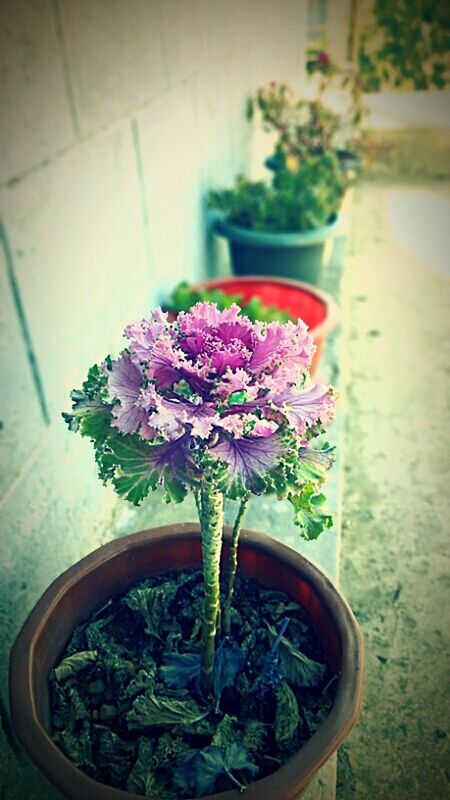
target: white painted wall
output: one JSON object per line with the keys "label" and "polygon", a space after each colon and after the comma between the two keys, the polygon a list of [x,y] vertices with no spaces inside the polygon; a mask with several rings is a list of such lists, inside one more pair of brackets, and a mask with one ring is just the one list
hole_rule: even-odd
{"label": "white painted wall", "polygon": [[[68,391],[80,383],[91,363],[120,348],[124,323],[141,317],[181,278],[199,279],[210,271],[215,250],[205,231],[204,200],[207,189],[229,183],[248,165],[249,130],[244,111],[247,94],[270,79],[284,80],[302,89],[306,41],[306,0],[84,0],[2,0],[0,7],[0,58],[2,123],[0,137],[0,200],[2,221],[0,350],[1,354],[0,456],[3,465],[0,486],[1,551],[0,566],[0,688],[4,700],[9,645],[32,605],[56,574],[113,534],[114,494],[98,483],[89,444],[68,433],[59,412],[69,406]],[[34,797],[13,764],[4,778],[0,753],[0,786],[2,797]]]}

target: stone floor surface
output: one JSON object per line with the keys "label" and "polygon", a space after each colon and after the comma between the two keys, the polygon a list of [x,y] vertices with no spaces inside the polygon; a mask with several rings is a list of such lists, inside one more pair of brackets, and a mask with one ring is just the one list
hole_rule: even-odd
{"label": "stone floor surface", "polygon": [[340,573],[341,587],[361,625],[366,645],[365,701],[360,721],[338,754],[337,800],[444,800],[450,796],[448,726],[450,707],[448,690],[449,662],[449,493],[448,416],[450,393],[450,283],[446,273],[449,267],[450,183],[440,182],[423,184],[364,184],[355,192],[352,243],[343,285],[343,314],[346,320],[345,355],[346,433]]}

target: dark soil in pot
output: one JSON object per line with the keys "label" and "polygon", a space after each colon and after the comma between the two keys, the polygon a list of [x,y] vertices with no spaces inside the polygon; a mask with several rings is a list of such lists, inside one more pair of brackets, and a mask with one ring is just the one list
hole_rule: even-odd
{"label": "dark soil in pot", "polygon": [[209,701],[201,693],[199,679],[203,587],[201,571],[185,570],[149,578],[109,601],[76,629],[50,679],[53,739],[73,763],[94,779],[141,795],[174,798],[199,796],[232,789],[269,775],[296,753],[322,723],[332,707],[336,684],[306,611],[284,593],[238,575],[232,611],[230,638],[222,637],[216,653],[214,699]]}

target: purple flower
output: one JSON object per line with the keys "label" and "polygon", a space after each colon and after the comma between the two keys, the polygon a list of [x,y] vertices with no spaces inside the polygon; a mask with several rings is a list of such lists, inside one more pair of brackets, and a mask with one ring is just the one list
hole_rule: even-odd
{"label": "purple flower", "polygon": [[307,368],[311,360],[315,348],[312,337],[308,334],[306,325],[301,319],[296,324],[289,322],[283,325],[277,322],[270,323],[258,338],[249,363],[249,369],[254,372],[259,373],[263,370],[273,370],[283,367],[286,371],[290,370],[294,371],[299,368]]}
{"label": "purple flower", "polygon": [[159,309],[149,319],[127,327],[126,334],[130,341],[129,352],[125,351],[114,363],[108,379],[108,390],[113,402],[114,425],[123,433],[138,434],[141,439],[167,443],[171,446],[180,441],[185,444],[176,452],[199,452],[207,448],[211,457],[229,465],[228,484],[235,492],[238,485],[246,491],[259,492],[263,474],[273,469],[282,451],[281,434],[286,430],[295,431],[297,452],[307,429],[330,418],[335,400],[327,386],[298,387],[304,384],[314,345],[305,325],[300,319],[296,324],[254,323],[240,315],[238,305],[221,312],[214,304],[199,303],[188,312],[179,314],[177,321],[171,325]]}
{"label": "purple flower", "polygon": [[222,323],[231,323],[237,321],[240,323],[246,318],[239,317],[240,308],[235,304],[225,311],[219,311],[215,303],[199,302],[190,309],[189,312],[181,312],[178,316],[178,325],[181,332],[187,334],[200,330],[208,330],[216,328]]}
{"label": "purple flower", "polygon": [[81,390],[72,392],[72,414],[63,415],[70,428],[93,440],[101,479],[112,482],[119,495],[138,505],[150,491],[163,486],[166,500],[182,501],[190,489],[203,492],[211,486],[231,499],[247,499],[247,495],[273,491],[293,502],[297,522],[308,537],[315,538],[323,527],[329,526],[331,518],[318,509],[323,497],[318,490],[333,459],[333,448],[312,449],[310,441],[322,431],[321,424],[332,417],[335,396],[331,387],[311,384],[307,371],[315,348],[305,323],[253,323],[241,313],[237,305],[221,312],[215,304],[199,303],[170,324],[161,309],[125,329],[128,345],[115,361],[109,358],[91,369]]}

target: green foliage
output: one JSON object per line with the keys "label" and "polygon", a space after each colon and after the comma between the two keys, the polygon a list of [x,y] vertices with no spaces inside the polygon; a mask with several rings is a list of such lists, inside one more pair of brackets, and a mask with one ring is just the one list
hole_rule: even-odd
{"label": "green foliage", "polygon": [[171,767],[174,762],[185,756],[189,753],[189,748],[185,741],[179,737],[173,737],[170,733],[165,733],[158,738],[153,758],[153,762],[156,768],[160,768]]}
{"label": "green foliage", "polygon": [[[74,763],[95,779],[139,795],[173,800],[198,795],[205,785],[217,791],[244,786],[246,782],[289,758],[295,747],[321,724],[333,702],[333,680],[324,691],[310,673],[322,675],[323,666],[294,651],[305,640],[307,653],[315,653],[317,647],[305,611],[281,591],[262,587],[258,582],[237,576],[234,595],[239,614],[234,617],[229,638],[223,639],[217,650],[219,683],[216,687],[217,697],[223,693],[222,707],[204,701],[194,676],[198,674],[199,658],[189,642],[196,615],[203,618],[201,573],[183,571],[150,578],[107,603],[75,631],[57,669],[50,682],[54,740]],[[288,680],[301,706],[301,715],[291,739],[283,726],[293,725],[288,703],[294,708],[288,689],[280,696],[275,685],[269,688],[263,702],[254,692],[255,678],[262,670],[271,640],[289,614],[289,640],[295,664],[282,672],[282,682]],[[150,625],[161,625],[154,634],[147,631],[149,614],[154,612],[153,598],[160,587],[162,601]],[[88,640],[97,642],[95,659],[85,648]],[[189,669],[194,681],[185,681]],[[146,588],[151,594],[135,593]],[[284,648],[287,640],[279,641]]]}
{"label": "green foliage", "polygon": [[227,775],[241,790],[245,788],[245,784],[241,782],[237,776],[243,773],[251,776],[256,774],[258,768],[253,761],[247,749],[242,744],[234,743],[225,748],[212,745],[191,753],[187,758],[180,762],[174,773],[175,784],[179,789],[193,796],[201,796],[214,792],[214,788],[219,777],[223,774]]}
{"label": "green foliage", "polygon": [[183,700],[150,694],[138,696],[133,702],[132,708],[127,715],[127,723],[130,730],[143,729],[153,726],[192,723],[199,721],[209,713],[209,708],[202,708],[193,699]]}
{"label": "green foliage", "polygon": [[149,797],[156,795],[157,788],[155,778],[153,771],[152,757],[153,751],[153,744],[149,739],[141,738],[139,745],[138,756],[127,780],[126,787],[127,791],[133,793]]}
{"label": "green foliage", "polygon": [[53,673],[57,681],[61,682],[75,675],[82,670],[92,666],[97,660],[97,651],[81,651],[68,656],[56,667]]}
{"label": "green foliage", "polygon": [[226,748],[238,738],[238,721],[236,717],[225,714],[217,727],[212,739],[212,744],[222,748]]}
{"label": "green foliage", "polygon": [[156,449],[130,435],[123,435],[119,433],[110,435],[108,443],[114,457],[117,467],[113,479],[114,487],[119,495],[135,505],[137,505],[146,497],[150,490],[156,490],[160,477],[160,472],[154,463],[152,456]]}
{"label": "green foliage", "polygon": [[56,731],[64,731],[72,733],[75,729],[80,727],[79,723],[83,722],[89,718],[89,714],[86,703],[80,695],[77,687],[74,682],[70,681],[62,685],[52,682],[52,692],[56,705],[57,709],[53,717],[53,726]]}
{"label": "green foliage", "polygon": [[[298,98],[292,88],[285,84],[272,82],[268,87],[259,88],[253,96],[249,98],[246,117],[251,118],[257,109],[260,113],[263,130],[276,133],[278,137],[274,155],[266,162],[267,166],[277,169],[294,165],[312,156],[332,154],[340,155],[343,151],[357,153],[362,135],[360,124],[366,114],[362,99],[362,88],[359,73],[349,65],[341,67],[332,61],[329,55],[321,51],[310,50],[308,54],[307,69],[309,74],[319,74],[320,78],[317,94],[313,100]],[[325,92],[329,89],[337,89],[348,98],[347,106],[343,112],[338,114],[324,103]]]}
{"label": "green foliage", "polygon": [[253,116],[254,111],[258,109],[261,115],[263,130],[277,133],[278,139],[275,151],[281,164],[293,156],[302,160],[312,155],[333,152],[333,139],[340,126],[340,117],[318,100],[313,101],[297,98],[292,88],[281,82],[257,90],[254,96],[249,99],[247,117]]}
{"label": "green foliage", "polygon": [[332,527],[333,523],[333,517],[324,510],[326,499],[322,493],[317,493],[317,489],[314,483],[308,482],[300,492],[289,494],[288,498],[295,510],[294,523],[298,526],[300,534],[304,539],[309,540],[317,539],[324,529]]}
{"label": "green foliage", "polygon": [[120,785],[126,780],[131,768],[135,754],[135,742],[124,741],[118,734],[110,730],[105,730],[100,735],[97,742],[96,755],[96,764],[105,777],[110,781],[112,785]]}
{"label": "green foliage", "polygon": [[[326,666],[309,658],[303,653],[296,648],[291,643],[286,637],[282,637],[280,643],[279,650],[283,671],[288,682],[293,685],[302,688],[313,687],[318,685],[322,680],[326,672]],[[271,643],[275,642],[277,635],[276,629],[269,625],[269,632]]]}
{"label": "green foliage", "polygon": [[441,0],[375,0],[372,7],[373,21],[362,33],[359,55],[359,68],[366,92],[378,91],[384,87],[401,87],[425,90],[433,88],[442,89],[448,84],[450,77],[448,56],[450,49],[450,4]]}
{"label": "green foliage", "polygon": [[93,620],[84,628],[84,635],[88,648],[105,654],[109,653],[111,649],[112,639],[111,635],[105,630],[112,618],[108,616]]}
{"label": "green foliage", "polygon": [[71,414],[63,413],[63,417],[71,430],[76,431],[80,430],[81,434],[97,440],[103,440],[108,432],[111,418],[107,392],[107,373],[95,364],[89,369],[87,378],[82,385],[82,389],[71,391],[71,397],[73,404]]}
{"label": "green foliage", "polygon": [[279,746],[289,748],[296,741],[296,737],[299,720],[299,713],[297,700],[295,695],[288,683],[283,682],[276,691],[276,707],[275,730],[275,740]]}
{"label": "green foliage", "polygon": [[177,585],[172,581],[168,581],[157,586],[151,587],[139,586],[130,590],[124,598],[122,602],[141,616],[145,622],[145,631],[150,635],[160,638],[163,632],[162,621],[167,618],[169,606],[175,595],[178,589]]}
{"label": "green foliage", "polygon": [[156,666],[153,661],[152,669],[148,666],[144,669],[140,669],[134,678],[129,683],[124,690],[123,694],[125,698],[132,698],[142,693],[153,693],[155,686],[156,670]]}
{"label": "green foliage", "polygon": [[92,746],[89,727],[85,726],[77,731],[76,735],[69,730],[63,730],[56,733],[54,737],[55,741],[64,751],[73,764],[89,774],[95,774],[95,768],[92,755]]}
{"label": "green foliage", "polygon": [[265,306],[257,297],[253,297],[247,304],[241,305],[242,295],[231,295],[219,289],[202,289],[194,290],[187,281],[182,281],[177,285],[169,299],[168,308],[175,313],[187,311],[198,302],[215,302],[220,310],[224,310],[235,303],[241,306],[240,314],[247,317],[253,322],[259,321],[268,323],[274,321],[284,323],[292,319],[288,313],[277,309],[273,306]]}
{"label": "green foliage", "polygon": [[256,718],[252,718],[247,721],[245,725],[243,737],[243,743],[250,752],[259,753],[262,749],[268,734],[268,725]]}
{"label": "green foliage", "polygon": [[301,232],[316,229],[329,223],[335,218],[339,211],[344,191],[344,183],[337,158],[332,152],[324,155],[308,156],[295,170],[281,169],[276,172],[270,184],[261,181],[251,182],[239,176],[233,189],[210,193],[209,202],[211,207],[225,214],[229,222],[238,226],[257,231],[270,232]]}
{"label": "green foliage", "polygon": [[200,668],[201,662],[199,653],[168,653],[165,658],[165,663],[161,668],[161,674],[168,686],[176,688],[185,688],[200,679]]}
{"label": "green foliage", "polygon": [[166,501],[180,503],[185,499],[188,489],[185,481],[195,478],[184,472],[181,478],[183,460],[176,444],[169,442],[150,444],[131,435],[122,435],[112,424],[111,404],[105,403],[107,376],[98,365],[94,365],[90,370],[81,390],[75,390],[71,393],[72,403],[72,412],[61,414],[71,430],[89,438],[93,442],[99,477],[103,482],[112,481],[116,492],[136,506],[152,491],[163,483]]}
{"label": "green foliage", "polygon": [[221,645],[215,652],[214,663],[214,695],[216,699],[216,710],[218,710],[221,697],[225,688],[232,686],[242,666],[243,658],[243,654],[240,648],[235,644],[230,647],[225,647]]}

